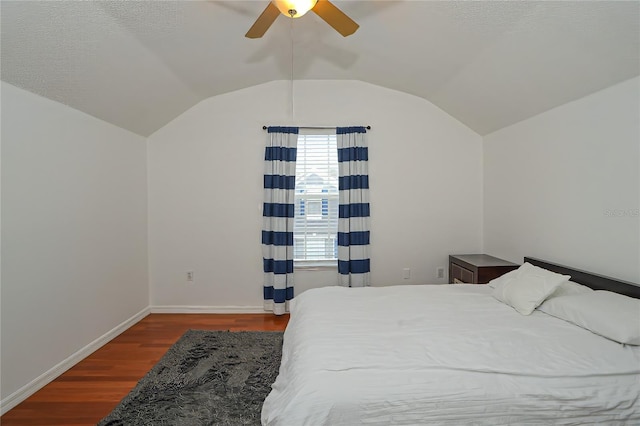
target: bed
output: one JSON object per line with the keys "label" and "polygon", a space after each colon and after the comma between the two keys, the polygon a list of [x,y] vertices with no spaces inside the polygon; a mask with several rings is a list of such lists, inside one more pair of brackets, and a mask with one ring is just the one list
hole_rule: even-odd
{"label": "bed", "polygon": [[[291,310],[291,318],[284,335],[283,354],[279,375],[263,405],[262,420],[263,425],[414,425],[447,424],[461,425],[590,424],[625,425],[640,424],[640,345],[620,343],[605,336],[608,331],[592,330],[560,318],[550,308],[557,301],[581,299],[582,294],[563,293],[566,283],[556,286],[540,305],[527,316],[517,312],[514,307],[497,300],[493,293],[504,283],[496,281],[498,285],[431,285],[354,288],[329,287],[307,291],[296,298]],[[621,314],[618,299],[612,300],[614,313],[605,315],[604,322],[617,321],[613,333],[629,329],[632,334],[640,327],[640,310],[634,311],[640,295],[640,286],[532,258],[525,258],[525,263],[555,274],[568,275],[586,295],[623,297],[631,310]],[[601,315],[599,307],[590,311]]]}

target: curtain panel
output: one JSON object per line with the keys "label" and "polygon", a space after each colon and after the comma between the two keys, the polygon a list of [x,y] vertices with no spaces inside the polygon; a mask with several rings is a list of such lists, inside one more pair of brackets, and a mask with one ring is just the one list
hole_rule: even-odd
{"label": "curtain panel", "polygon": [[338,270],[341,285],[351,287],[362,287],[370,285],[370,217],[367,132],[365,127],[338,127],[336,131],[337,137],[339,172],[339,209],[338,232]]}
{"label": "curtain panel", "polygon": [[264,282],[264,309],[278,315],[288,312],[288,301],[294,297],[293,276],[293,241],[295,174],[297,147],[299,128],[295,127],[278,127],[272,126],[267,129],[268,138],[265,154],[264,191],[262,239]]}

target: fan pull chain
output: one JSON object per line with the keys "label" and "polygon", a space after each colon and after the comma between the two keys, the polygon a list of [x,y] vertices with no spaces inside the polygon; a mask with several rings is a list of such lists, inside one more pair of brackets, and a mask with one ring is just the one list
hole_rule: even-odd
{"label": "fan pull chain", "polygon": [[291,121],[293,125],[295,116],[294,109],[294,40],[293,21],[294,21],[293,17],[297,11],[293,10],[289,10],[290,15],[291,13],[290,26],[291,51],[290,54],[291,61],[290,74],[291,78],[290,89],[290,93],[291,97],[290,101],[291,113]]}

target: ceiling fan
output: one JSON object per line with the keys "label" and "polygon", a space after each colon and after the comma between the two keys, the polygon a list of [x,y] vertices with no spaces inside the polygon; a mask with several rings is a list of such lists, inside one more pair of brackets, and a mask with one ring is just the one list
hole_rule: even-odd
{"label": "ceiling fan", "polygon": [[296,18],[300,17],[310,10],[315,13],[343,36],[346,37],[354,33],[360,26],[328,0],[272,0],[245,35],[248,38],[258,38],[262,37],[273,23],[280,13],[291,18]]}

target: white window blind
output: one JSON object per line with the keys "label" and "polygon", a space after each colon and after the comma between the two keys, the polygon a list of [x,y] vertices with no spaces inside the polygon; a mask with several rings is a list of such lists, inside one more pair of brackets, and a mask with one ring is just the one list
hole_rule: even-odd
{"label": "white window blind", "polygon": [[337,257],[337,239],[339,190],[338,185],[339,179],[336,134],[319,135],[315,134],[299,134],[298,138],[296,166],[294,238],[294,261],[302,262],[313,261],[335,261]]}

